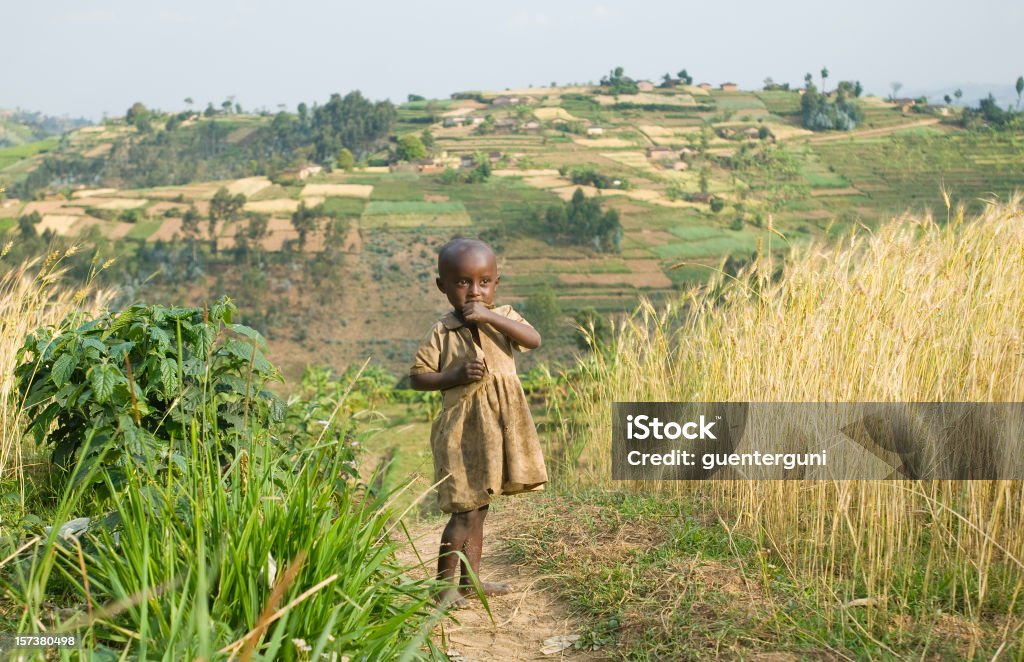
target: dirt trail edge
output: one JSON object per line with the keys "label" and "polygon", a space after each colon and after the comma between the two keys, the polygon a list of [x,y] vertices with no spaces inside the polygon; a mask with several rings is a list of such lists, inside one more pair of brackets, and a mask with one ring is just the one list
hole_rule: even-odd
{"label": "dirt trail edge", "polygon": [[[434,641],[456,662],[477,662],[535,660],[589,660],[608,659],[600,652],[578,651],[569,644],[565,650],[557,651],[558,641],[580,633],[579,621],[570,614],[565,604],[543,587],[544,576],[527,564],[512,561],[504,542],[522,530],[524,504],[519,503],[520,497],[513,497],[493,506],[486,520],[481,575],[482,581],[502,581],[512,586],[514,592],[509,595],[489,598],[491,617],[477,599],[471,599],[468,608],[455,610],[435,628]],[[412,567],[424,562],[415,572],[428,576],[434,573],[440,539],[447,517],[436,516],[407,525],[412,542],[398,551],[398,558]]]}

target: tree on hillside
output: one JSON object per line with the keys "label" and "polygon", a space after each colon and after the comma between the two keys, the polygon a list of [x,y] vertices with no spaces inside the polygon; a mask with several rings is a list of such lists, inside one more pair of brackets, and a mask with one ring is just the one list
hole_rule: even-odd
{"label": "tree on hillside", "polygon": [[396,108],[388,101],[370,102],[358,91],[353,91],[344,96],[333,94],[325,105],[313,108],[310,131],[312,135],[314,148],[314,159],[322,164],[334,158],[340,148],[345,147],[351,150],[358,160],[374,149],[388,135],[397,116]]}
{"label": "tree on hillside", "polygon": [[33,212],[28,214],[20,216],[18,220],[19,235],[24,239],[30,239],[37,236],[37,231],[36,227],[42,220],[41,215],[37,212]]}
{"label": "tree on hillside", "polygon": [[346,172],[351,172],[355,166],[355,160],[353,154],[349,149],[342,147],[338,152],[336,159],[336,166]]}
{"label": "tree on hillside", "polygon": [[226,188],[221,186],[210,201],[209,217],[209,235],[212,253],[216,254],[218,249],[217,244],[217,223],[222,220],[228,222],[235,220],[246,202],[246,197],[240,193],[232,196]]}
{"label": "tree on hillside", "polygon": [[860,81],[840,81],[837,86],[837,91],[843,91],[847,96],[858,97],[862,94],[863,89]]}
{"label": "tree on hillside", "polygon": [[813,131],[832,130],[851,130],[863,119],[863,112],[854,100],[850,99],[845,88],[838,88],[834,100],[821,93],[820,94],[811,83],[801,98],[801,104],[802,126]]}
{"label": "tree on hillside", "polygon": [[420,136],[420,138],[424,146],[428,151],[432,150],[435,144],[435,138],[429,127],[423,130]]}
{"label": "tree on hillside", "polygon": [[147,132],[151,130],[151,112],[140,102],[135,102],[126,113],[125,119],[128,124],[133,126],[141,132]]}
{"label": "tree on hillside", "polygon": [[892,81],[890,85],[892,92],[890,98],[891,100],[895,100],[900,90],[903,86],[902,82],[896,81]]}
{"label": "tree on hillside", "polygon": [[629,77],[625,76],[623,67],[620,66],[613,69],[607,76],[603,77],[600,82],[601,86],[608,88],[608,93],[613,95],[628,94],[636,94],[639,90],[637,83]]}
{"label": "tree on hillside", "polygon": [[954,96],[958,101],[962,98],[963,94],[962,90],[958,88],[958,89],[954,91]]}
{"label": "tree on hillside", "polygon": [[826,82],[829,75],[829,71],[828,71],[827,67],[823,67],[820,72],[822,81],[822,92],[823,94],[827,93]]}
{"label": "tree on hillside", "polygon": [[684,68],[677,73],[677,76],[683,84],[688,85],[693,85],[693,79],[691,75],[689,75],[687,69]]}
{"label": "tree on hillside", "polygon": [[419,137],[415,135],[409,134],[399,138],[395,156],[400,160],[405,161],[412,161],[424,158],[427,154],[425,146]]}
{"label": "tree on hillside", "polygon": [[1018,97],[1018,102],[1017,106],[1018,110],[1020,109],[1021,99],[1022,93],[1024,93],[1024,76],[1019,76],[1016,82],[1016,90]]}
{"label": "tree on hillside", "polygon": [[549,206],[545,214],[546,229],[554,239],[567,241],[576,244],[591,245],[595,250],[603,252],[619,252],[621,247],[622,228],[618,212],[613,209],[607,211],[603,210],[599,201],[595,198],[587,198],[578,187],[569,203]]}
{"label": "tree on hillside", "polygon": [[1004,109],[1000,107],[991,93],[985,98],[980,100],[977,108],[965,108],[962,118],[963,125],[968,128],[986,125],[995,129],[1017,129],[1024,126],[1024,116],[1008,108]]}
{"label": "tree on hillside", "polygon": [[563,312],[553,289],[548,284],[544,284],[525,300],[525,311],[532,324],[538,329],[542,336],[546,336],[555,331],[558,327],[562,319]]}
{"label": "tree on hillside", "polygon": [[183,213],[181,230],[191,249],[192,264],[196,263],[197,255],[196,248],[200,231],[199,224],[201,219],[200,215],[194,205],[190,205],[190,207]]}
{"label": "tree on hillside", "polygon": [[298,235],[297,243],[300,252],[304,251],[309,234],[317,230],[319,222],[323,215],[323,204],[312,207],[306,207],[305,202],[300,202],[299,208],[292,214],[291,223]]}

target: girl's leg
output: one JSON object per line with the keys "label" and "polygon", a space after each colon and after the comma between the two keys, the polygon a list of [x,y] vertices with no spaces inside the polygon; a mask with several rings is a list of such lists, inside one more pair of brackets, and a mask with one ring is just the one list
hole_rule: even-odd
{"label": "girl's leg", "polygon": [[456,606],[464,604],[465,600],[461,597],[454,581],[456,571],[460,565],[460,558],[456,552],[465,550],[467,540],[472,532],[471,517],[476,511],[469,511],[452,514],[443,532],[439,551],[437,571],[437,579],[450,585],[438,594],[437,601],[442,604]]}
{"label": "girl's leg", "polygon": [[[468,521],[470,531],[463,548],[464,555],[469,564],[469,568],[467,569],[465,560],[461,564],[460,584],[462,596],[471,596],[477,593],[468,569],[472,571],[472,575],[479,579],[482,552],[484,523],[489,507],[485,505],[474,511],[470,511]],[[486,596],[504,595],[512,591],[507,584],[496,582],[484,582],[480,580],[481,586]]]}
{"label": "girl's leg", "polygon": [[[463,589],[463,595],[467,595],[473,592],[473,582],[469,570],[472,570],[472,575],[479,577],[479,573],[483,541],[483,525],[489,508],[487,504],[475,510],[467,513],[468,517],[469,532],[463,547],[465,560],[460,560],[460,585]],[[467,560],[469,565],[467,569]]]}

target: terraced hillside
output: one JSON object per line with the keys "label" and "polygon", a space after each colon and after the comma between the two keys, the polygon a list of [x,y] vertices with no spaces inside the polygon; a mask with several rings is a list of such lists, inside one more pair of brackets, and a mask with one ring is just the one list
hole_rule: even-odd
{"label": "terraced hillside", "polygon": [[[413,101],[398,107],[393,134],[422,136],[430,144],[426,159],[396,164],[393,145],[367,155],[360,167],[293,174],[279,169],[263,174],[257,161],[233,179],[130,189],[103,179],[114,156],[123,159],[144,136],[121,121],[80,129],[58,140],[0,149],[0,185],[14,186],[46,158],[78,159],[95,165],[96,176],[87,184],[56,180],[33,199],[0,201],[0,232],[18,233],[18,218],[38,212],[37,233],[101,237],[127,247],[188,239],[184,218],[193,209],[199,218],[190,235],[203,251],[217,249],[208,264],[236,265],[239,247],[268,254],[336,254],[339,267],[313,298],[294,290],[314,287],[315,274],[299,280],[269,273],[262,317],[274,318],[270,308],[301,303],[320,310],[291,342],[333,348],[326,353],[340,361],[369,350],[394,367],[402,364],[419,331],[444,306],[433,285],[433,249],[453,234],[485,235],[502,248],[504,297],[521,302],[545,286],[553,288],[567,316],[590,306],[607,313],[629,310],[641,295],[660,298],[708,277],[728,256],[741,261],[754,252],[836,235],[853,224],[872,225],[908,210],[935,209],[944,217],[943,190],[956,202],[978,208],[987,197],[1007,197],[1024,185],[1024,151],[1015,132],[965,132],[955,116],[910,111],[876,98],[863,99],[864,123],[849,132],[812,133],[799,126],[800,96],[795,92],[721,92],[686,86],[611,98],[599,88],[549,88],[473,94],[461,99]],[[619,252],[609,253],[553,240],[543,219],[547,208],[568,201],[578,189],[618,213],[623,228]],[[268,116],[192,116],[172,128],[154,130],[179,144],[212,136],[212,153],[241,149],[274,120]],[[209,228],[210,201],[221,187],[246,198],[240,213]],[[323,206],[312,227],[300,230],[292,219],[300,207]],[[572,347],[568,324],[559,342],[554,356]],[[395,304],[407,311],[397,326],[389,319]],[[216,285],[216,269],[211,269],[209,287]],[[490,176],[470,177],[484,167]]]}

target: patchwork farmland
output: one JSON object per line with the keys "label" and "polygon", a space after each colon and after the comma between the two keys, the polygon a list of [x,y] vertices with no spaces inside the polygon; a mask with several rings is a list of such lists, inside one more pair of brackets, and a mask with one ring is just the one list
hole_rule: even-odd
{"label": "patchwork farmland", "polygon": [[[62,237],[97,236],[127,246],[186,241],[185,214],[199,214],[192,237],[227,253],[242,246],[274,254],[299,250],[316,255],[332,245],[345,278],[385,292],[412,282],[402,299],[413,309],[410,325],[436,314],[432,269],[433,249],[452,235],[482,235],[500,246],[504,266],[503,295],[512,301],[522,301],[542,288],[552,287],[567,315],[591,306],[603,313],[624,313],[642,296],[657,299],[706,280],[728,260],[734,267],[759,252],[838,237],[853,227],[872,226],[911,210],[946,217],[944,196],[977,212],[987,199],[1008,197],[1024,185],[1024,151],[1017,133],[966,131],[954,113],[943,115],[870,97],[859,100],[865,121],[851,131],[815,133],[800,127],[800,94],[790,91],[721,91],[682,86],[614,97],[590,86],[473,93],[473,98],[413,101],[397,107],[394,135],[430,136],[426,158],[398,163],[389,145],[349,170],[297,165],[279,173],[147,188],[126,188],[105,180],[83,189],[50,189],[35,200],[6,199],[0,202],[0,232],[16,237],[19,218],[34,212],[41,216],[35,231]],[[18,181],[52,150],[103,158],[137,139],[134,129],[117,120],[54,139],[0,150],[0,186]],[[619,214],[622,230],[618,254],[602,254],[587,246],[568,245],[547,235],[543,219],[547,209],[571,199],[577,190]],[[347,334],[367,347],[391,342],[390,356],[404,357],[406,330],[378,324],[358,303],[334,303]],[[228,145],[244,145],[268,117],[234,115],[190,118],[177,132],[218,131]],[[239,215],[209,226],[210,202],[220,188],[245,198]],[[302,207],[318,209],[315,223],[300,233],[292,220]],[[582,172],[599,175],[603,184],[578,181]],[[471,181],[471,173],[485,166],[490,175]]]}

